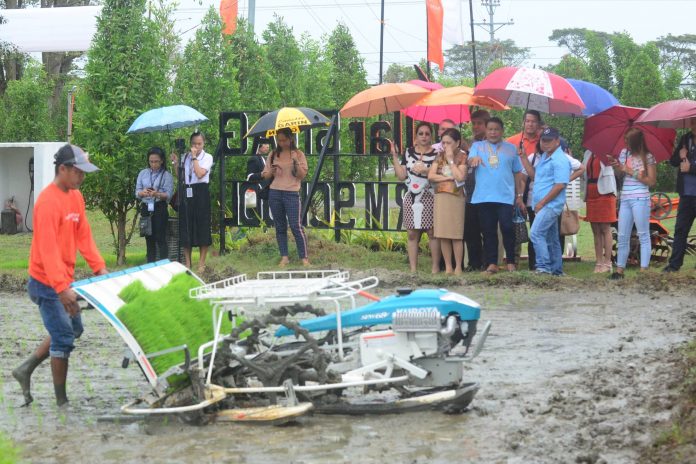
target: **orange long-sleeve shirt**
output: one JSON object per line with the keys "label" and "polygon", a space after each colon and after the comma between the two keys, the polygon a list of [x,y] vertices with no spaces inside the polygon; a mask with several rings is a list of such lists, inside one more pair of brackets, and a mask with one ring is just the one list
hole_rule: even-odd
{"label": "orange long-sleeve shirt", "polygon": [[51,287],[58,293],[68,288],[73,281],[77,249],[95,273],[105,268],[105,263],[98,250],[92,236],[91,229],[85,214],[85,205],[83,197],[79,190],[62,191],[59,187],[52,183],[40,193],[35,205],[33,217],[34,230],[30,253],[29,272],[31,277]]}

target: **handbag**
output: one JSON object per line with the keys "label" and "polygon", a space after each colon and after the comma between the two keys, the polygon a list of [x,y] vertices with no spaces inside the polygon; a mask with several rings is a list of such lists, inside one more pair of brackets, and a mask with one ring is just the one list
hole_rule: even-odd
{"label": "handbag", "polygon": [[529,242],[529,236],[527,227],[526,220],[518,207],[516,207],[513,218],[513,226],[515,237],[516,244],[526,243]]}
{"label": "handbag", "polygon": [[140,237],[148,237],[152,235],[152,215],[144,215],[140,217],[139,226]]}
{"label": "handbag", "polygon": [[455,181],[446,181],[442,182],[436,182],[436,193],[446,193],[450,194],[457,195],[461,192],[461,188],[456,185]]}
{"label": "handbag", "polygon": [[569,209],[567,201],[561,215],[560,234],[564,236],[574,235],[578,233],[580,227],[579,220],[579,215],[578,211]]}

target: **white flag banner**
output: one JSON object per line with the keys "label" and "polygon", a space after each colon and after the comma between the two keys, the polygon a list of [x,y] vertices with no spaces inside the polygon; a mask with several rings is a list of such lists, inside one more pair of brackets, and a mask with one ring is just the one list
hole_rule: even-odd
{"label": "white flag banner", "polygon": [[5,20],[4,24],[0,24],[0,40],[14,45],[22,52],[60,52],[83,51],[88,50],[97,27],[97,18],[101,12],[102,6],[82,6],[78,7],[42,8],[35,8],[0,10],[0,14]]}
{"label": "white flag banner", "polygon": [[460,0],[441,0],[443,11],[443,41],[451,45],[463,45],[467,40],[465,37],[465,27],[470,21],[464,19],[463,2]]}

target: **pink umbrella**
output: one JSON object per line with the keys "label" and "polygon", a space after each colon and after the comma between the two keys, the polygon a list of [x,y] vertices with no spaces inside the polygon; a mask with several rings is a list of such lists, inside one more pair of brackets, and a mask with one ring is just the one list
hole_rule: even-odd
{"label": "pink umbrella", "polygon": [[690,127],[690,120],[696,117],[696,101],[684,99],[667,101],[657,104],[647,110],[636,120],[636,124],[646,124],[662,128],[670,128],[677,129]]}
{"label": "pink umbrella", "polygon": [[[606,154],[616,156],[625,148],[624,135],[629,128],[633,127],[639,116],[644,113],[646,109],[616,105],[585,120],[585,130],[582,145],[601,157],[604,163],[608,164]],[[676,133],[673,129],[658,128],[653,126],[642,125],[637,127],[643,132],[648,148],[658,162],[670,158]]]}
{"label": "pink umbrella", "polygon": [[443,85],[439,83],[429,81],[414,79],[407,82],[410,84],[416,85],[423,88],[427,90],[433,90],[442,89]]}
{"label": "pink umbrella", "polygon": [[[416,120],[439,124],[441,122],[446,119],[452,120],[455,124],[459,124],[470,121],[470,113],[467,105],[455,104],[450,105],[434,106],[414,105],[402,110],[404,114]],[[443,89],[442,85],[438,83],[419,80],[412,80],[407,83],[413,84],[432,91]]]}
{"label": "pink umbrella", "polygon": [[581,115],[585,105],[575,89],[567,80],[557,75],[539,69],[508,67],[498,69],[490,74],[476,86],[474,95],[484,95],[510,106],[532,109],[547,113],[559,113]]}

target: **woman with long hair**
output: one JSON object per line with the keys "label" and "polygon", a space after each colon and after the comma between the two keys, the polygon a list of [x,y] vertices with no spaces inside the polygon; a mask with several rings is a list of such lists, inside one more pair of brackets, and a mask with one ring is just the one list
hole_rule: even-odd
{"label": "woman with long hair", "polygon": [[308,167],[304,153],[297,148],[295,142],[295,136],[289,128],[282,128],[277,131],[276,138],[276,148],[269,154],[267,162],[262,174],[262,179],[271,180],[269,195],[269,203],[276,231],[276,237],[281,257],[279,267],[285,267],[289,262],[287,231],[288,224],[294,236],[299,257],[305,266],[309,265],[307,243],[307,239],[302,224],[301,212],[302,208],[299,192],[302,180],[307,175]]}
{"label": "woman with long hair", "polygon": [[423,232],[428,233],[433,273],[439,272],[440,248],[437,240],[433,234],[434,197],[431,186],[428,180],[428,173],[431,165],[437,156],[437,152],[432,147],[432,126],[426,122],[420,122],[416,127],[416,135],[414,146],[407,149],[402,159],[398,158],[397,148],[392,143],[392,162],[397,178],[405,182],[408,188],[403,200],[403,225],[407,232],[407,248],[410,270],[416,273],[420,240]]}
{"label": "woman with long hair", "polygon": [[612,157],[608,157],[616,173],[624,178],[623,188],[621,192],[618,222],[618,251],[616,271],[611,275],[611,279],[619,279],[623,278],[629,252],[629,243],[634,223],[636,228],[640,244],[640,265],[641,271],[647,270],[650,261],[651,247],[649,232],[650,204],[650,187],[654,186],[656,179],[656,162],[654,156],[648,151],[642,131],[637,128],[629,128],[624,136],[626,147],[620,154],[618,160]]}
{"label": "woman with long hair", "polygon": [[159,147],[153,147],[148,150],[148,167],[139,172],[136,183],[135,195],[140,201],[140,214],[144,217],[151,216],[152,233],[146,237],[147,262],[153,262],[159,259],[166,259],[168,255],[168,249],[166,235],[168,220],[168,204],[174,190],[173,177],[166,169],[165,152]]}
{"label": "woman with long hair", "polygon": [[[439,242],[447,274],[458,274],[462,273],[463,249],[463,237],[465,214],[465,195],[462,187],[467,175],[467,155],[460,150],[461,135],[457,129],[449,128],[443,133],[441,138],[442,150],[430,167],[428,178],[435,186],[434,217],[434,236]],[[452,261],[453,250],[454,252],[454,267]]]}

